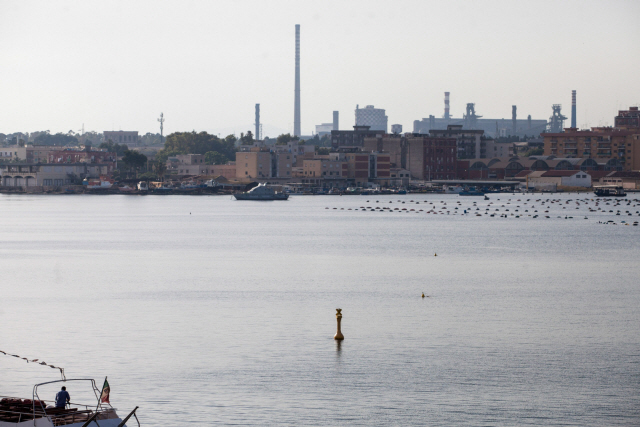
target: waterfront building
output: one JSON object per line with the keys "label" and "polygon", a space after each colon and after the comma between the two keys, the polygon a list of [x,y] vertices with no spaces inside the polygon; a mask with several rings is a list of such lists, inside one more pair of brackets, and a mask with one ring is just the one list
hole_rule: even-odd
{"label": "waterfront building", "polygon": [[381,185],[387,185],[389,181],[391,168],[390,157],[388,153],[368,152],[356,151],[344,154],[344,158],[347,163],[348,179],[357,185],[363,186],[370,182],[377,183]]}
{"label": "waterfront building", "polygon": [[636,171],[616,171],[612,172],[609,172],[605,175],[600,177],[597,184],[604,185],[611,185],[620,186],[626,189],[633,190],[640,189],[640,172]]}
{"label": "waterfront building", "polygon": [[402,187],[408,187],[411,177],[410,171],[406,169],[402,168],[398,168],[390,167],[390,173],[389,186]]}
{"label": "waterfront building", "polygon": [[617,160],[622,166],[623,170],[640,170],[640,128],[593,127],[589,130],[580,130],[573,128],[567,128],[561,133],[544,133],[544,156],[552,156],[578,158],[591,158],[602,164],[610,160]]}
{"label": "waterfront building", "polygon": [[526,174],[518,175],[518,178],[524,178],[526,183],[527,180],[530,187],[547,187],[552,185],[556,188],[560,186],[569,187],[580,187],[589,188],[592,184],[592,178],[589,172],[577,170],[550,170],[546,171],[528,171]]}
{"label": "waterfront building", "polygon": [[319,184],[324,183],[330,186],[331,184],[326,181],[345,180],[348,178],[348,163],[329,156],[322,156],[323,158],[308,159],[303,160],[302,174],[304,183]]}
{"label": "waterfront building", "polygon": [[12,187],[59,187],[69,185],[78,185],[81,180],[85,178],[97,178],[108,175],[112,172],[112,164],[82,163],[46,164],[20,163],[22,164],[11,163],[7,164],[0,164],[0,180],[3,186]]}
{"label": "waterfront building", "polygon": [[231,179],[236,178],[236,167],[234,162],[229,162],[223,165],[207,165],[205,162],[205,156],[201,154],[188,154],[169,157],[166,163],[168,173],[172,175],[181,176],[196,176],[200,175],[213,176],[221,176],[227,179]]}
{"label": "waterfront building", "polygon": [[[445,137],[436,137],[428,135],[414,134],[407,134],[403,136],[395,135],[380,135],[364,138],[362,150],[372,153],[385,153],[389,158],[390,167],[403,168],[410,171],[412,179],[422,180],[439,179],[455,179],[457,171],[457,143],[455,138]],[[385,177],[390,179],[390,174]]]}

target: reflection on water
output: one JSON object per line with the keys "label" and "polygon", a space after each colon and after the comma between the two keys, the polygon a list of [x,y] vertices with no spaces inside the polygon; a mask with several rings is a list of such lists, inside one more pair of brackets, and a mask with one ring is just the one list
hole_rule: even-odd
{"label": "reflection on water", "polygon": [[[0,302],[0,349],[64,367],[68,377],[109,377],[112,403],[125,415],[137,404],[143,425],[480,425],[635,425],[640,421],[640,359],[638,265],[640,226],[603,226],[600,222],[638,219],[616,215],[616,210],[635,212],[640,208],[606,206],[614,212],[591,212],[595,202],[576,202],[577,196],[492,195],[490,201],[439,195],[385,196],[296,197],[281,203],[236,202],[226,197],[84,196],[80,197],[0,196],[2,291]],[[32,384],[57,378],[53,370],[0,357],[0,394],[30,397]],[[347,312],[345,342],[330,343],[336,331],[335,306]],[[426,214],[427,208],[452,214]],[[540,204],[551,196],[562,201],[549,203]],[[459,216],[454,207],[473,213]],[[540,218],[527,217],[538,209]]]}

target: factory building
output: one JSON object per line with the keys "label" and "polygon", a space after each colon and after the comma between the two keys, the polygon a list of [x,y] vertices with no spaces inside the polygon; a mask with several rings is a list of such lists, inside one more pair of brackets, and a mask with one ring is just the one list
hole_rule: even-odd
{"label": "factory building", "polygon": [[450,112],[450,92],[445,92],[444,116],[442,118],[431,115],[427,118],[419,120],[415,120],[413,126],[413,133],[429,134],[431,130],[447,129],[448,125],[457,125],[461,126],[466,130],[483,130],[485,136],[494,138],[510,136],[516,136],[520,137],[529,136],[536,136],[543,132],[547,129],[547,120],[533,120],[530,115],[525,119],[517,119],[516,114],[516,106],[512,106],[512,115],[511,119],[505,118],[498,119],[482,118],[482,116],[476,114],[474,103],[467,103],[465,113],[461,118],[454,118]]}
{"label": "factory building", "polygon": [[376,108],[372,105],[368,105],[362,109],[356,106],[355,114],[356,126],[369,126],[371,130],[387,132],[388,124],[388,118],[385,114],[385,110]]}

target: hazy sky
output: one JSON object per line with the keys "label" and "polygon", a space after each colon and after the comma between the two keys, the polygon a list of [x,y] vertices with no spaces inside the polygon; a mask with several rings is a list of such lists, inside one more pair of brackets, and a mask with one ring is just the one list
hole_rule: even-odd
{"label": "hazy sky", "polygon": [[443,113],[443,91],[451,91],[451,113],[460,118],[467,102],[475,102],[477,113],[488,118],[511,118],[511,105],[517,105],[519,118],[545,119],[551,115],[551,104],[562,103],[565,115],[570,116],[571,90],[578,90],[578,126],[611,125],[617,109],[640,103],[640,0],[575,1],[344,1],[303,1],[248,0],[174,1],[149,0],[107,1],[0,1],[0,132],[49,130],[53,132],[84,129],[97,131],[118,130],[158,131],[157,118],[162,111],[166,116],[165,133],[194,130],[225,134],[253,129],[255,103],[260,103],[265,137],[293,130],[294,70],[294,24],[301,24],[302,132],[310,135],[316,124],[332,121],[332,110],[339,110],[341,129],[353,127],[355,106],[372,104],[387,111],[390,123],[400,123],[411,132],[413,120]]}

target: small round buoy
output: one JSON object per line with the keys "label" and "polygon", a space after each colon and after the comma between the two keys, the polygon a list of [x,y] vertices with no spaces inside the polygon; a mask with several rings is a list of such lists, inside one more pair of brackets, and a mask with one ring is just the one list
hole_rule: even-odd
{"label": "small round buoy", "polygon": [[424,298],[425,298],[425,296],[423,292],[421,297]]}
{"label": "small round buoy", "polygon": [[437,256],[437,253],[434,253],[434,256]]}

